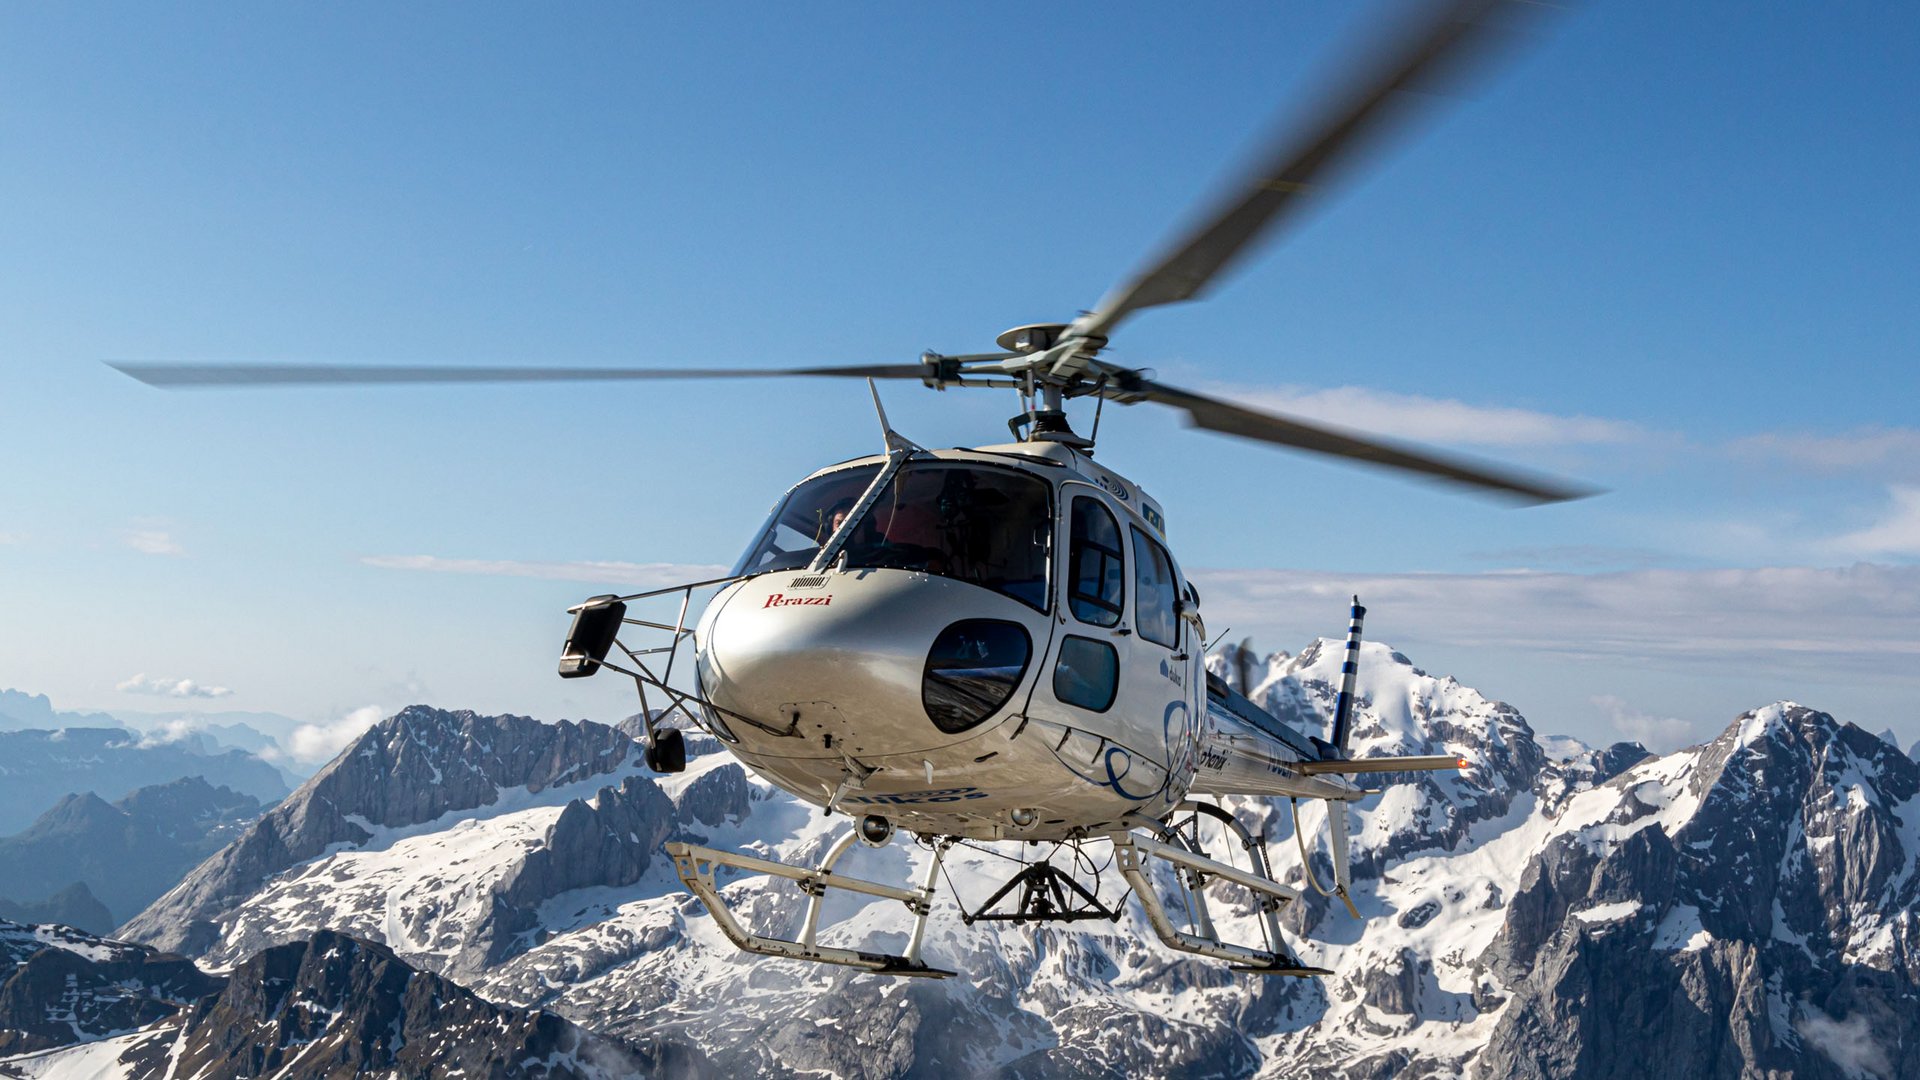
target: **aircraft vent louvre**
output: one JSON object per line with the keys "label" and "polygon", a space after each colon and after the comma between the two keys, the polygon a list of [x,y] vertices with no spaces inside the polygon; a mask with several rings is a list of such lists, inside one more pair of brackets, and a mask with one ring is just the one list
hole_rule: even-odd
{"label": "aircraft vent louvre", "polygon": [[823,587],[826,583],[827,579],[825,575],[804,575],[794,579],[789,583],[788,588],[793,589]]}

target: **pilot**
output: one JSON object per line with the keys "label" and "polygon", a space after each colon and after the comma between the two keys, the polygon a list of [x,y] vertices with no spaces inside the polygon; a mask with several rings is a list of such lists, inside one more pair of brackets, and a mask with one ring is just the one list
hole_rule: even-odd
{"label": "pilot", "polygon": [[854,505],[854,499],[844,499],[833,505],[827,516],[828,526],[826,537],[838,531],[849,515]]}

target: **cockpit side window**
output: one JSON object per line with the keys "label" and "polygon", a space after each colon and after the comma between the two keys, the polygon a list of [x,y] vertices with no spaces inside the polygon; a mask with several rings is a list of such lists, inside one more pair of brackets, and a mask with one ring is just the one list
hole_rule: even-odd
{"label": "cockpit side window", "polygon": [[731,573],[735,576],[804,568],[873,481],[881,466],[874,464],[835,471],[810,479],[797,486],[780,502]]}
{"label": "cockpit side window", "polygon": [[1091,625],[1109,627],[1118,624],[1124,609],[1124,577],[1121,534],[1115,518],[1095,496],[1083,495],[1072,499],[1068,576],[1068,603],[1076,619]]}
{"label": "cockpit side window", "polygon": [[1179,637],[1179,619],[1177,611],[1178,588],[1170,557],[1163,547],[1136,527],[1131,527],[1135,559],[1136,607],[1136,629],[1142,638],[1170,648],[1177,648]]}

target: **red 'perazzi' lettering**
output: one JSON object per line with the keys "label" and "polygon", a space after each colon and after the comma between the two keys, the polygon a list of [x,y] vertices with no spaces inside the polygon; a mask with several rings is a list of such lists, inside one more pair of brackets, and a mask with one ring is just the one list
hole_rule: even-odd
{"label": "red 'perazzi' lettering", "polygon": [[762,608],[768,608],[790,606],[828,606],[833,598],[829,595],[806,597],[787,597],[779,592],[769,595]]}

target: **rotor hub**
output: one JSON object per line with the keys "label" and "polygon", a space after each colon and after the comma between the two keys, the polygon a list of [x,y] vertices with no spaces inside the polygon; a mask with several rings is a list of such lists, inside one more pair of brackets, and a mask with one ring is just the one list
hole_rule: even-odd
{"label": "rotor hub", "polygon": [[1058,343],[1070,324],[1042,323],[1018,326],[1001,333],[995,341],[1001,348],[1013,353],[1028,354],[1041,352]]}

